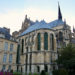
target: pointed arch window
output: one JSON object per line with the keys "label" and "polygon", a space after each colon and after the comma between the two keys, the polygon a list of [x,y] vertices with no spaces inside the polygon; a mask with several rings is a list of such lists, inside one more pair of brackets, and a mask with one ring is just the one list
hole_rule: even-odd
{"label": "pointed arch window", "polygon": [[44,64],[45,72],[48,72],[48,67],[49,66],[45,65]]}
{"label": "pointed arch window", "polygon": [[59,32],[59,41],[63,41],[63,33],[61,32]]}
{"label": "pointed arch window", "polygon": [[48,33],[45,32],[44,35],[44,49],[47,50],[48,50]]}
{"label": "pointed arch window", "polygon": [[28,65],[27,67],[28,61],[28,49],[30,48],[26,47],[26,53],[27,51],[26,56],[26,66],[25,67],[27,73]]}
{"label": "pointed arch window", "polygon": [[40,68],[41,67],[37,66],[37,72],[40,72]]}
{"label": "pointed arch window", "polygon": [[24,39],[22,39],[22,55],[24,51]]}
{"label": "pointed arch window", "polygon": [[50,49],[53,50],[54,50],[54,35],[52,34],[50,34]]}
{"label": "pointed arch window", "polygon": [[37,50],[41,50],[41,37],[40,33],[38,33],[37,38]]}

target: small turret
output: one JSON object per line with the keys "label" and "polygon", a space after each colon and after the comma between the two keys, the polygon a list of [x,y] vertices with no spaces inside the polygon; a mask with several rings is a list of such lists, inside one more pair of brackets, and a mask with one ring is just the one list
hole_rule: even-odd
{"label": "small turret", "polygon": [[67,29],[66,20],[65,18],[64,21],[64,27],[62,28]]}
{"label": "small turret", "polygon": [[25,15],[25,19],[27,19],[27,15]]}
{"label": "small turret", "polygon": [[64,19],[64,24],[66,24],[66,19]]}

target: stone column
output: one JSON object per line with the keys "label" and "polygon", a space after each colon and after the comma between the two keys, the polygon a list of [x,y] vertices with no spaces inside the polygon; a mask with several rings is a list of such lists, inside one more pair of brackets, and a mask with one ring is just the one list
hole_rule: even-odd
{"label": "stone column", "polygon": [[50,65],[46,65],[48,66],[48,74],[50,71]]}
{"label": "stone column", "polygon": [[41,35],[41,50],[44,51],[44,32],[42,32]]}
{"label": "stone column", "polygon": [[54,51],[57,51],[56,39],[54,36]]}
{"label": "stone column", "polygon": [[21,55],[22,45],[22,38],[20,41],[20,53]]}
{"label": "stone column", "polygon": [[23,65],[22,68],[23,73],[25,73],[25,65]]}
{"label": "stone column", "polygon": [[37,33],[34,37],[34,42],[33,47],[33,51],[36,51],[37,49]]}
{"label": "stone column", "polygon": [[32,68],[31,66],[32,72],[33,74],[34,72],[35,67],[34,69],[35,66],[34,64],[35,62],[35,54],[33,52],[32,57],[32,66],[31,64]]}
{"label": "stone column", "polygon": [[[9,64],[9,59],[10,53],[7,53],[7,59],[6,57],[7,61],[6,59],[6,64],[8,64]],[[6,66],[5,70],[7,68],[8,70],[8,66],[6,65]],[[13,57],[12,59],[12,64],[13,62]],[[11,69],[13,67],[11,64]]]}
{"label": "stone column", "polygon": [[[30,53],[28,53],[28,63],[27,68],[28,66],[27,71],[28,74],[29,72],[29,68],[30,64],[29,66],[30,62]],[[28,52],[30,52],[30,47],[29,45]]]}
{"label": "stone column", "polygon": [[24,68],[23,72],[26,73],[26,53],[24,56]]}
{"label": "stone column", "polygon": [[32,65],[32,73],[34,73],[34,69],[35,65]]}
{"label": "stone column", "polygon": [[33,53],[35,51],[37,51],[37,32],[34,36],[34,40],[33,38],[34,43],[32,45],[32,56],[31,68],[31,72],[34,73],[35,67],[34,62],[35,64],[35,53]]}
{"label": "stone column", "polygon": [[50,71],[49,75],[54,75],[52,73],[53,69],[51,64],[50,67],[49,73]]}
{"label": "stone column", "polygon": [[24,49],[23,53],[27,52],[25,50],[25,42],[26,42],[24,37]]}
{"label": "stone column", "polygon": [[44,71],[44,65],[41,65],[40,68],[40,73],[43,69]]}

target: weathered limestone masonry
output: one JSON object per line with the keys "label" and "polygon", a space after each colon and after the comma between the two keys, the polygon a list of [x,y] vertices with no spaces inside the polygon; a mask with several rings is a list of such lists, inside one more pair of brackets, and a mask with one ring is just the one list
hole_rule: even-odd
{"label": "weathered limestone masonry", "polygon": [[[7,71],[12,69],[14,72],[16,69],[16,65],[17,67],[16,62],[17,48],[17,42],[9,40],[2,38],[0,38],[0,71],[3,70]],[[12,43],[13,46],[12,51],[10,47]],[[6,45],[5,47],[5,43],[7,43],[7,49],[5,49]],[[12,55],[11,59],[10,56],[10,55]],[[6,55],[6,56],[3,55],[7,54]]]}
{"label": "weathered limestone masonry", "polygon": [[[22,66],[21,67],[23,71],[23,72],[27,72],[28,73],[32,71],[33,72],[40,72],[45,69],[47,72],[48,72],[54,68],[58,68],[56,67],[57,65],[52,62],[57,59],[57,51],[56,42],[56,38],[54,32],[55,31],[50,30],[46,29],[48,30],[40,29],[42,30],[38,30],[25,35],[19,38],[21,43],[22,39],[24,39],[24,47],[23,56],[22,54],[20,59],[22,59],[20,61]],[[46,31],[48,34],[48,50],[45,50],[44,47],[44,35]],[[38,45],[37,38],[38,33],[42,34],[41,35],[41,44],[40,42],[41,46],[41,48],[39,51],[37,48]],[[53,34],[54,38],[53,40],[54,42],[54,50],[52,50],[50,49],[51,45],[49,44],[51,44],[50,39],[50,34]],[[20,46],[22,46],[21,44]],[[28,49],[28,53],[27,51]]]}
{"label": "weathered limestone masonry", "polygon": [[[63,21],[62,19],[62,15],[59,4],[58,6],[58,19],[55,20],[51,22],[47,23],[43,20],[39,22],[40,21],[32,22],[34,21],[25,20],[23,25],[22,23],[22,28],[21,28],[23,31],[23,27],[26,27],[26,29],[24,29],[23,33],[20,34],[18,38],[20,46],[20,61],[19,59],[20,64],[20,68],[18,68],[22,71],[21,72],[29,73],[30,72],[34,73],[32,72],[42,72],[40,71],[45,70],[47,72],[51,72],[53,70],[58,68],[56,63],[54,62],[58,57],[59,52],[62,47],[66,47],[68,43],[69,45],[71,38],[70,33],[71,35],[71,29],[69,28],[71,28],[67,23],[66,25],[66,21]],[[27,18],[27,15],[26,16]]]}

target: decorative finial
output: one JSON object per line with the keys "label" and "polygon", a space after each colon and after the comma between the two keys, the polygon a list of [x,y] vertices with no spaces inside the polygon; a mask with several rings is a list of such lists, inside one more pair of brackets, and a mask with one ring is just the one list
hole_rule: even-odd
{"label": "decorative finial", "polygon": [[30,18],[29,16],[29,20],[30,22]]}
{"label": "decorative finial", "polygon": [[25,16],[26,20],[27,18],[27,13]]}
{"label": "decorative finial", "polygon": [[66,19],[64,19],[64,24],[66,24]]}

